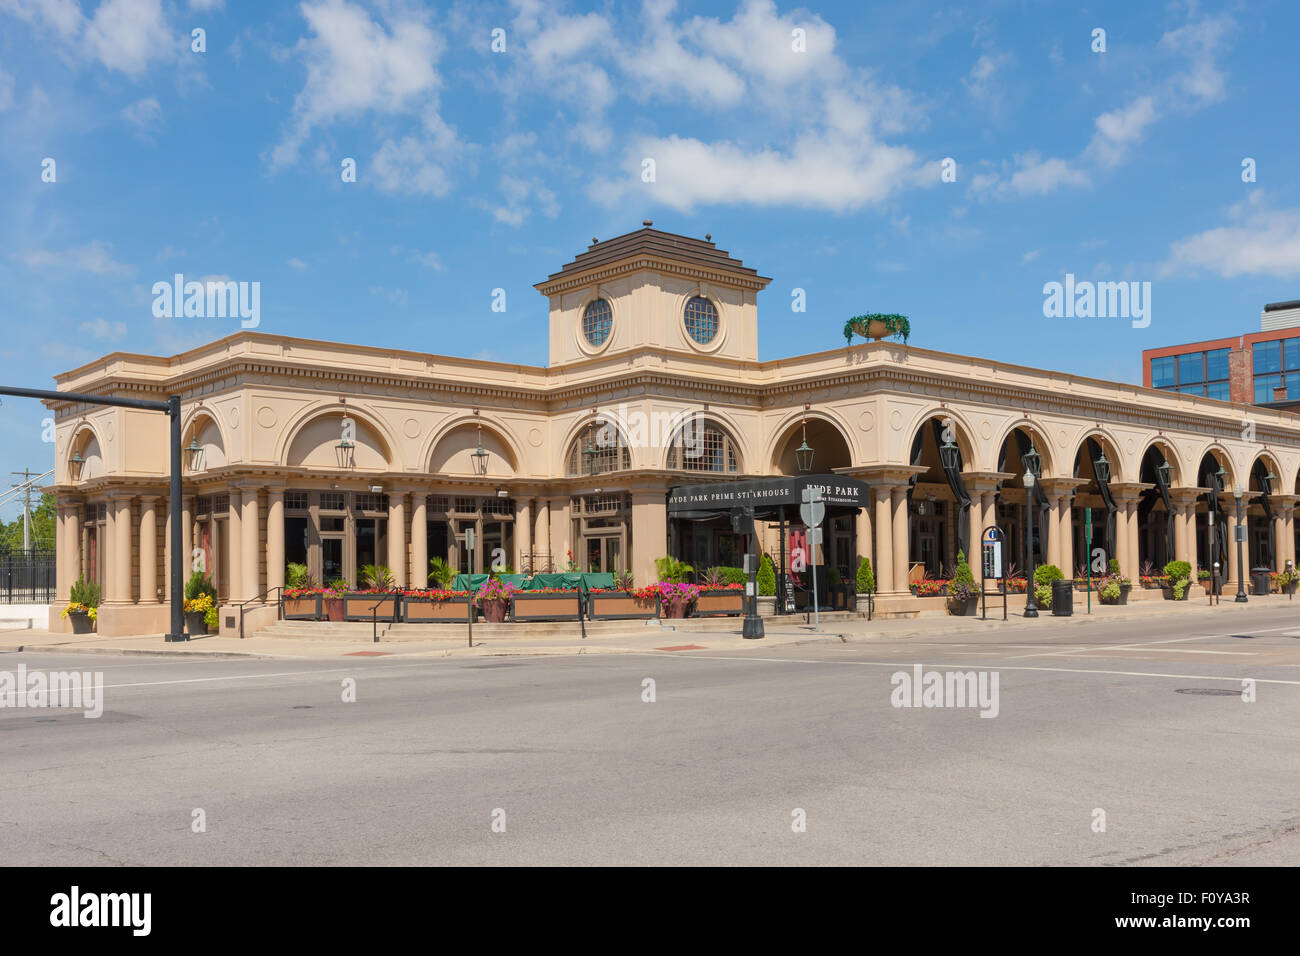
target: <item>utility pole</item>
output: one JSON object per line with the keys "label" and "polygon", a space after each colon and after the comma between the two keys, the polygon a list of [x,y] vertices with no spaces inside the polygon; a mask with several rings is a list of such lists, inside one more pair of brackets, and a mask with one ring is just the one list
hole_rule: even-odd
{"label": "utility pole", "polygon": [[14,471],[10,473],[16,475],[21,474],[25,480],[23,484],[14,483],[14,487],[22,487],[24,491],[24,551],[31,551],[30,503],[31,485],[31,478],[36,476],[26,468],[21,472]]}

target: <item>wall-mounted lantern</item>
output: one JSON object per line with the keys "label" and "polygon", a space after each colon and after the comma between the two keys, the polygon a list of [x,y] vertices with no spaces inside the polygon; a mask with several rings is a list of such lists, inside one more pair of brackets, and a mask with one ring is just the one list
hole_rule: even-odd
{"label": "wall-mounted lantern", "polygon": [[80,480],[82,471],[85,461],[78,450],[74,450],[68,461],[70,477],[73,482]]}
{"label": "wall-mounted lantern", "polygon": [[806,403],[804,416],[801,425],[801,444],[794,452],[797,470],[802,473],[808,473],[812,470],[815,454],[814,449],[806,442],[806,426],[808,405]]}

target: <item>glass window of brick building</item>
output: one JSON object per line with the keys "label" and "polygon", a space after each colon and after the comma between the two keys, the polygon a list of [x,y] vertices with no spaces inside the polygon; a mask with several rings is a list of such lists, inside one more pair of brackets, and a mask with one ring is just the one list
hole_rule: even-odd
{"label": "glass window of brick building", "polygon": [[1225,348],[1150,359],[1152,387],[1224,401],[1230,401],[1229,366],[1229,349]]}

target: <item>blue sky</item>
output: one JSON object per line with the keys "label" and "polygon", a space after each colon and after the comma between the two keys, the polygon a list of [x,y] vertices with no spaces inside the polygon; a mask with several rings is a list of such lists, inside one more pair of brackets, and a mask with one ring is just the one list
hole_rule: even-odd
{"label": "blue sky", "polygon": [[[909,315],[913,344],[1137,383],[1141,349],[1256,330],[1264,302],[1300,298],[1300,202],[1294,42],[1300,17],[1294,2],[938,3],[557,3],[174,0],[0,0],[0,317],[7,383],[49,388],[52,375],[115,350],[169,354],[236,331],[238,319],[153,317],[151,286],[176,274],[260,282],[262,331],[545,365],[547,304],[531,287],[590,243],[638,228],[643,217],[670,231],[704,235],[774,280],[759,300],[761,358],[839,347],[844,319],[871,310]],[[1043,286],[1069,273],[1081,279],[1151,282],[1151,325],[1138,330],[1126,319],[1043,318]],[[0,409],[0,471],[51,466],[36,403],[5,399]],[[793,289],[805,290],[807,313],[791,311]],[[494,288],[506,289],[506,312],[491,311]],[[940,181],[946,157],[956,160],[956,182]],[[342,182],[341,162],[356,160],[356,182]],[[655,182],[642,182],[643,158],[655,159]],[[1255,160],[1256,182],[1242,182],[1243,159]],[[193,52],[193,29],[204,29],[205,52]],[[55,182],[41,180],[45,159],[54,159]],[[1093,52],[1095,29],[1105,30],[1105,52]]]}

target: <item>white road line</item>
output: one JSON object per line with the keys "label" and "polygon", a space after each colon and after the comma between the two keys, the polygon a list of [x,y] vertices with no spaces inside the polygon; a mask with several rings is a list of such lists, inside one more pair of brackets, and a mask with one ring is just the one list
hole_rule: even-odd
{"label": "white road line", "polygon": [[[683,660],[750,661],[765,663],[793,663],[823,665],[854,665],[868,667],[885,667],[897,670],[911,668],[919,661],[896,661],[892,662],[794,659],[733,657],[661,652],[635,652],[647,655]],[[1109,676],[1123,676],[1194,680],[1227,681],[1240,684],[1243,678],[1238,676],[1223,676],[1070,668],[1037,667],[1020,665],[991,668],[1001,671],[1018,671],[1090,674]],[[1300,686],[1300,680],[1285,680],[1265,678],[1253,678],[1256,683]],[[922,665],[928,669],[939,669],[943,668],[962,669],[960,664],[929,663]]]}
{"label": "white road line", "polygon": [[[265,679],[279,677],[335,673],[345,671],[356,673],[357,666],[340,668],[318,669],[294,672],[281,672],[266,674],[248,674],[173,680],[129,683],[104,685],[104,689],[186,684],[251,679]],[[427,662],[412,663],[406,664],[386,662],[381,666],[385,669],[418,666]]]}

